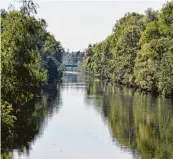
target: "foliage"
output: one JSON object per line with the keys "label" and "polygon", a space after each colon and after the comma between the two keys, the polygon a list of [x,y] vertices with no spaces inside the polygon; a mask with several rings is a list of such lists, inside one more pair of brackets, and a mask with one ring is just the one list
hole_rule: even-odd
{"label": "foliage", "polygon": [[[41,91],[41,90],[52,74],[51,70],[52,64],[48,59],[53,59],[53,65],[56,71],[55,73],[61,75],[61,62],[63,51],[61,44],[46,30],[47,25],[44,19],[37,19],[30,13],[36,13],[36,6],[31,0],[23,2],[22,7],[18,10],[14,9],[9,11],[1,10],[1,35],[2,39],[1,46],[1,83],[2,81],[1,90],[2,93],[1,98],[2,128],[3,130],[2,135],[3,137],[8,134],[14,129],[13,126],[16,117],[16,113],[21,111],[26,103],[33,100]],[[8,153],[1,157],[5,158],[9,155]],[[6,140],[10,140],[11,138],[5,137]],[[57,76],[53,77],[57,79]]]}
{"label": "foliage", "polygon": [[135,13],[128,13],[124,15],[121,19],[117,21],[113,28],[113,33],[109,36],[103,41],[95,45],[91,45],[86,49],[84,59],[84,66],[86,71],[91,73],[97,76],[123,84],[136,87],[146,91],[150,91],[155,93],[159,93],[165,96],[172,96],[173,89],[172,66],[172,61],[173,51],[172,49],[173,43],[172,39],[173,35],[173,2],[171,1],[164,5],[160,12],[154,11],[150,8],[145,11],[146,15],[142,15]]}
{"label": "foliage", "polygon": [[[173,88],[172,90],[173,83],[173,79],[172,81],[173,77],[173,48],[170,48],[169,51],[164,54],[161,61],[160,70],[158,77],[159,78],[158,87],[159,91],[164,95],[166,95],[173,94]],[[173,45],[173,40],[172,42],[172,47]]]}
{"label": "foliage", "polygon": [[55,37],[52,35],[48,33],[47,34],[45,40],[45,42],[43,46],[43,56],[42,54],[43,59],[44,67],[47,71],[48,80],[50,81],[57,78],[59,75],[59,77],[61,76],[62,66],[61,68],[62,61],[62,57],[64,53],[64,50],[59,41],[56,41]]}
{"label": "foliage", "polygon": [[10,103],[4,102],[2,100],[1,105],[1,126],[3,130],[9,133],[10,133],[10,129],[11,129],[15,120],[15,116],[12,115],[12,105],[8,104]]}
{"label": "foliage", "polygon": [[[2,24],[4,28],[2,32],[2,99],[11,103],[24,103],[31,98],[35,90],[39,90],[43,85],[45,80],[46,80],[46,76],[45,72],[41,66],[41,57],[39,52],[38,47],[39,32],[42,31],[42,27],[37,20],[33,17],[28,17],[19,12],[15,11],[10,11],[6,17],[6,18],[2,20]],[[10,21],[13,20],[13,22]]]}

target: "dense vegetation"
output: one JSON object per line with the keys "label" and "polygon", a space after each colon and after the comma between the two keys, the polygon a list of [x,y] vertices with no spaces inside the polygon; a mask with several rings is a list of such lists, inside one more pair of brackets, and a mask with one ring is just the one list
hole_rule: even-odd
{"label": "dense vegetation", "polygon": [[110,131],[112,138],[112,140],[119,144],[125,149],[130,150],[133,155],[133,158],[137,158],[150,159],[154,158],[161,159],[172,159],[173,157],[173,115],[173,111],[172,107],[170,107],[173,103],[171,99],[155,98],[149,95],[143,94],[140,93],[131,88],[119,87],[114,84],[103,82],[96,81],[88,84],[87,89],[87,98],[93,98],[95,102],[94,103],[95,109],[100,113],[104,120],[108,123],[110,127]]}
{"label": "dense vegetation", "polygon": [[136,13],[127,13],[124,17],[117,21],[113,29],[112,34],[108,36],[105,40],[97,44],[91,45],[86,49],[84,60],[84,66],[87,72],[91,73],[103,79],[108,79],[116,82],[122,84],[135,87],[143,90],[152,92],[166,96],[173,96],[173,2],[171,1],[164,5],[160,12],[150,9],[146,10],[145,15],[143,15]]}
{"label": "dense vegetation", "polygon": [[40,93],[43,86],[46,82],[61,75],[60,70],[62,55],[64,51],[61,45],[46,29],[47,23],[42,19],[36,19],[32,14],[36,13],[36,5],[32,1],[24,2],[20,10],[13,9],[9,11],[1,10],[1,35],[2,39],[1,44],[1,83],[2,81],[1,90],[1,107],[2,129],[5,134],[11,133],[11,129],[15,120],[17,120],[14,114],[21,111],[23,105],[28,102],[32,100],[36,95]]}

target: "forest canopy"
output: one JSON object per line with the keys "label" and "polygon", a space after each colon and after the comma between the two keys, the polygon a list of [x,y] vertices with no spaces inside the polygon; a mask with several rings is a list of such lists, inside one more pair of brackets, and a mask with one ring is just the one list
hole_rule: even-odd
{"label": "forest canopy", "polygon": [[124,85],[135,87],[140,89],[158,94],[169,97],[173,95],[173,1],[171,1],[166,3],[160,11],[155,11],[150,8],[145,11],[145,15],[136,13],[129,13],[125,14],[122,18],[117,21],[113,28],[112,34],[108,36],[105,40],[99,43],[93,45],[89,45],[85,52],[84,65],[86,72],[90,73],[94,75],[103,79],[107,79]]}
{"label": "forest canopy", "polygon": [[9,11],[2,9],[1,12],[1,77],[1,112],[3,135],[7,137],[11,130],[16,119],[15,114],[20,111],[25,104],[30,101],[34,99],[41,91],[46,82],[53,79],[61,76],[61,72],[62,54],[65,52],[60,42],[56,40],[54,36],[46,30],[47,24],[44,19],[36,19],[34,15],[37,11],[36,10],[36,6],[31,0],[23,2],[19,10],[15,9],[14,6]]}

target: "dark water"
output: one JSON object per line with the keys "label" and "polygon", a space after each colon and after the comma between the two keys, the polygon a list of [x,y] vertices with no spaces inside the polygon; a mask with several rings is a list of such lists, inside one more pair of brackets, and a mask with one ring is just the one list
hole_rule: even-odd
{"label": "dark water", "polygon": [[108,83],[96,81],[94,82],[84,82],[83,77],[76,74],[66,74],[63,78],[63,84],[58,83],[49,85],[48,89],[46,89],[38,101],[27,106],[18,115],[17,121],[15,125],[14,135],[6,139],[6,143],[4,148],[9,156],[14,159],[81,159],[141,159],[139,158],[150,159],[154,158],[161,159],[173,159],[173,102],[169,99],[155,98],[149,95],[144,95],[131,89],[123,88]]}

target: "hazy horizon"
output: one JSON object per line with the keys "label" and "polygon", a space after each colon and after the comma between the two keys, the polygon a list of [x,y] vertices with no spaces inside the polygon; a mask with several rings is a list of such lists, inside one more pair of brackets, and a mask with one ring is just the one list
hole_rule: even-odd
{"label": "hazy horizon", "polygon": [[[134,12],[143,13],[148,8],[152,8],[155,10],[160,10],[163,4],[167,2],[166,0],[158,1],[107,1],[51,1],[46,0],[42,1],[35,1],[39,5],[37,17],[45,19],[48,25],[48,31],[55,36],[56,39],[61,42],[62,46],[66,49],[68,49],[68,47],[70,51],[76,51],[80,50],[83,51],[90,44],[101,42],[103,40],[109,35],[111,34],[114,25],[116,21],[122,17],[125,13],[130,12]],[[14,4],[14,1],[6,0],[1,2],[1,8],[7,9],[10,3]]]}

